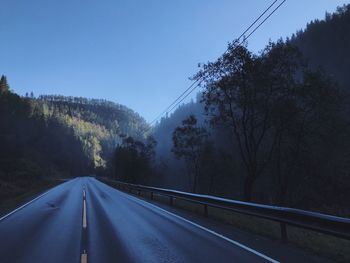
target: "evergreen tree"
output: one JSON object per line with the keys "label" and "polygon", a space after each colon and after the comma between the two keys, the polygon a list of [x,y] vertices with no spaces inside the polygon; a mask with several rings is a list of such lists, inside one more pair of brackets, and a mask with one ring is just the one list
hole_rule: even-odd
{"label": "evergreen tree", "polygon": [[177,127],[173,132],[172,138],[173,140],[173,146],[172,151],[178,159],[184,159],[184,160],[189,171],[190,171],[191,177],[189,177],[189,184],[192,192],[197,192],[198,181],[200,176],[201,157],[203,153],[204,146],[208,136],[207,131],[203,128],[197,126],[197,120],[194,115],[190,115],[186,119],[182,121],[182,126]]}
{"label": "evergreen tree", "polygon": [[6,76],[2,75],[0,81],[0,94],[6,93],[9,92],[10,89],[8,84]]}

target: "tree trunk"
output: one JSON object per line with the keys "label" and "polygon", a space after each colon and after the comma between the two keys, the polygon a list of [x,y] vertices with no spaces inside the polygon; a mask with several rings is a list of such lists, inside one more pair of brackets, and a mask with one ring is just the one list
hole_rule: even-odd
{"label": "tree trunk", "polygon": [[255,181],[253,176],[249,175],[248,174],[245,180],[244,189],[244,197],[245,201],[250,202],[251,202],[252,198],[252,194],[254,181]]}
{"label": "tree trunk", "polygon": [[284,184],[283,183],[280,187],[279,200],[279,205],[281,206],[285,206],[286,204],[287,187],[285,184]]}
{"label": "tree trunk", "polygon": [[194,172],[194,176],[193,189],[193,193],[197,193],[197,189],[198,179],[199,169],[196,161],[195,160]]}
{"label": "tree trunk", "polygon": [[196,193],[197,184],[196,181],[196,177],[195,175],[193,186],[192,192],[195,193]]}

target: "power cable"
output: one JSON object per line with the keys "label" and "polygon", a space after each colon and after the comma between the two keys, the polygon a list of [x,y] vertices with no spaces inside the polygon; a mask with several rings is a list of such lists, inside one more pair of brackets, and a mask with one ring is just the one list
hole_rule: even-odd
{"label": "power cable", "polygon": [[[153,120],[149,123],[150,127],[143,132],[144,133],[145,133],[151,129],[151,125],[156,122],[159,118],[163,116],[165,113],[170,112],[174,109],[184,100],[198,87],[199,87],[202,81],[200,77],[199,79],[196,80],[183,92],[161,113]],[[238,46],[242,44],[274,14],[287,0],[284,0],[256,26],[238,45]],[[243,37],[264,15],[275,5],[278,0],[274,0],[261,14],[260,16],[253,21],[250,25],[236,40],[237,41]],[[229,50],[227,48],[224,54]]]}

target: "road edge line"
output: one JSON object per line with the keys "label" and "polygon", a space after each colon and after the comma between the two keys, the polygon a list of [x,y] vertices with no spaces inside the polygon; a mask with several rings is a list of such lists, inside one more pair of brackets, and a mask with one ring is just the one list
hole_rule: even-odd
{"label": "road edge line", "polygon": [[113,188],[114,189],[124,194],[129,198],[134,199],[141,202],[151,206],[170,215],[171,215],[188,223],[201,229],[214,235],[227,241],[232,244],[233,244],[258,256],[265,259],[266,260],[273,263],[280,263],[280,262],[249,247],[237,241],[231,239],[225,236],[207,228],[189,220],[181,216],[175,214],[155,205],[146,201],[133,196],[123,192],[117,189]]}
{"label": "road edge line", "polygon": [[[59,185],[58,185],[54,187],[49,189],[40,195],[31,200],[17,208],[5,215],[0,218],[0,222],[13,214],[27,206],[37,200],[44,196],[54,189],[58,186],[59,186]],[[67,182],[62,183],[64,184],[65,183]],[[60,186],[61,184],[62,185],[61,183]]]}

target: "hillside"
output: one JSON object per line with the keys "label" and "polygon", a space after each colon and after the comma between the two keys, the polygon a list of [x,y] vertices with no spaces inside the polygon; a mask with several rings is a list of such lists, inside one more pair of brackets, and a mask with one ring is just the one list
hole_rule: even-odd
{"label": "hillside", "polygon": [[144,119],[132,110],[122,105],[111,102],[106,100],[88,99],[80,97],[67,97],[55,95],[42,95],[32,101],[39,104],[43,109],[45,115],[50,118],[54,118],[60,120],[65,126],[70,127],[74,130],[75,135],[79,138],[83,145],[84,152],[93,162],[95,168],[105,167],[106,161],[112,153],[116,145],[120,140],[120,135],[125,135],[139,138],[143,136],[143,132],[148,126]]}
{"label": "hillside", "polygon": [[338,82],[343,89],[350,95],[350,76],[348,72],[350,67],[350,5],[345,5],[341,7],[338,7],[336,12],[332,14],[326,13],[325,20],[316,20],[309,22],[304,30],[300,30],[295,34],[293,34],[289,41],[298,47],[306,58],[314,68],[321,67]]}
{"label": "hillside", "polygon": [[103,172],[106,168],[107,161],[120,139],[120,135],[124,134],[138,138],[147,125],[144,119],[127,107],[103,100],[99,100],[59,96],[21,97],[12,92],[5,76],[0,80],[0,146],[0,200],[26,191],[43,179],[50,177],[58,178]]}

